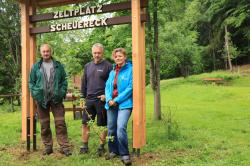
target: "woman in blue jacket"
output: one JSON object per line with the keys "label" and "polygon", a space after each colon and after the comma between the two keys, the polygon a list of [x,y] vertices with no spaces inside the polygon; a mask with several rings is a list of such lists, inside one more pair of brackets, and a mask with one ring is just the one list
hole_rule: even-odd
{"label": "woman in blue jacket", "polygon": [[118,48],[113,51],[112,56],[115,62],[114,69],[110,72],[108,80],[107,80],[105,89],[106,103],[105,107],[107,111],[107,121],[109,141],[108,140],[109,154],[108,159],[116,157],[120,155],[122,162],[126,165],[131,165],[131,162],[129,154],[128,146],[127,129],[127,125],[133,106],[132,91],[133,93],[132,74],[132,65],[131,61],[127,61],[126,52],[124,48]]}

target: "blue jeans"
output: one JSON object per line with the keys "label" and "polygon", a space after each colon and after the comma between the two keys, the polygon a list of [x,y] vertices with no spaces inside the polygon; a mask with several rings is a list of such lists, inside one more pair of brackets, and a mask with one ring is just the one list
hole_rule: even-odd
{"label": "blue jeans", "polygon": [[125,159],[129,157],[128,143],[127,130],[127,125],[129,118],[131,114],[131,109],[127,109],[119,110],[119,108],[117,107],[113,107],[107,111],[107,124],[109,140],[108,142],[109,152],[112,153],[118,154],[123,158],[121,159]]}

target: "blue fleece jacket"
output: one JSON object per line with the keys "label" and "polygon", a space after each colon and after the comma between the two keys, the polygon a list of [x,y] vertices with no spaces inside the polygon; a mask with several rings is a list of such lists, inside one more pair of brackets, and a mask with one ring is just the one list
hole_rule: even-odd
{"label": "blue fleece jacket", "polygon": [[[117,82],[118,96],[113,99],[115,102],[119,104],[119,109],[125,109],[132,108],[133,106],[133,82],[132,84],[133,80],[132,73],[133,75],[132,68],[132,63],[131,61],[127,61],[125,65],[121,68],[118,74]],[[108,103],[111,99],[112,101],[113,89],[114,85],[113,87],[116,72],[115,71],[115,66],[111,72],[110,72],[108,80],[107,79],[105,90],[106,102],[105,106],[106,110],[109,110],[109,106]]]}

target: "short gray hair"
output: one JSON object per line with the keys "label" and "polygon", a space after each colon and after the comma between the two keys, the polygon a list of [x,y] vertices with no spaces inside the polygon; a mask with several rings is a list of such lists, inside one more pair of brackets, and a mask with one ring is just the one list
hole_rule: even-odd
{"label": "short gray hair", "polygon": [[50,44],[46,43],[42,43],[44,44],[41,44],[40,48],[40,52],[41,50],[44,46],[48,46],[52,54],[53,50]]}
{"label": "short gray hair", "polygon": [[96,47],[97,47],[101,48],[104,53],[104,46],[100,43],[96,43],[92,46],[92,50]]}

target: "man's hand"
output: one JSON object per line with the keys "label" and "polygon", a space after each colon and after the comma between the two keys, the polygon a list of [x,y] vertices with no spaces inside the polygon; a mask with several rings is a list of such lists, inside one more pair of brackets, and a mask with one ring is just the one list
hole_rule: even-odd
{"label": "man's hand", "polygon": [[101,95],[96,98],[98,98],[102,101],[105,102],[105,98],[106,100],[105,95]]}

